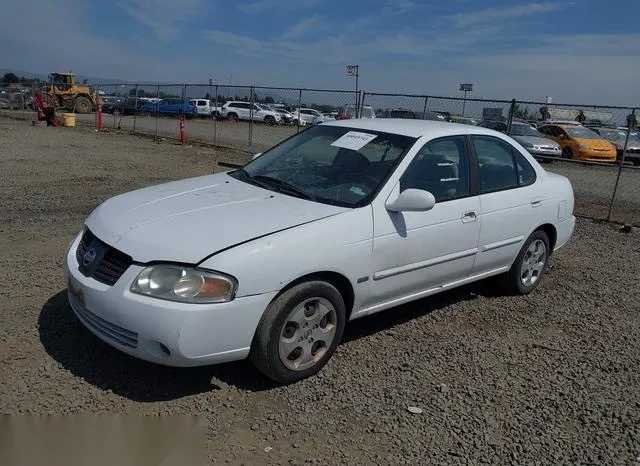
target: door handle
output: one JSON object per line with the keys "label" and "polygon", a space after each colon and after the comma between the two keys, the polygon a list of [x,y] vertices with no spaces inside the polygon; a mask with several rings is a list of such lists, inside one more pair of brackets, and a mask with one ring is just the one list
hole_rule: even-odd
{"label": "door handle", "polygon": [[532,207],[538,207],[542,205],[543,199],[544,198],[538,197],[537,198],[533,198],[531,202]]}
{"label": "door handle", "polygon": [[472,211],[468,211],[470,212],[466,212],[463,214],[461,219],[463,223],[467,223],[476,221],[477,220],[477,216],[476,212]]}

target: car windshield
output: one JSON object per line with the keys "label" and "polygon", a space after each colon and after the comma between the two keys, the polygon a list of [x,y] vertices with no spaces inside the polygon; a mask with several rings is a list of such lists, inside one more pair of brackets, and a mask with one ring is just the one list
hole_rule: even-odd
{"label": "car windshield", "polygon": [[348,207],[356,207],[367,204],[384,182],[403,155],[415,142],[415,138],[382,132],[338,126],[320,125],[299,133],[277,145],[240,169],[233,172],[232,176],[243,181],[286,194],[319,202]]}
{"label": "car windshield", "polygon": [[519,136],[544,137],[539,131],[532,127],[528,125],[522,124],[512,124],[511,131],[510,135]]}
{"label": "car windshield", "polygon": [[566,131],[571,137],[583,139],[600,139],[603,137],[591,130],[587,128],[583,127],[575,127],[573,128],[569,128],[565,129]]}
{"label": "car windshield", "polygon": [[[618,130],[610,130],[606,129],[606,130],[601,129],[599,131],[602,136],[611,141],[619,142],[624,144],[626,137],[626,131]],[[631,134],[630,141],[636,139]]]}

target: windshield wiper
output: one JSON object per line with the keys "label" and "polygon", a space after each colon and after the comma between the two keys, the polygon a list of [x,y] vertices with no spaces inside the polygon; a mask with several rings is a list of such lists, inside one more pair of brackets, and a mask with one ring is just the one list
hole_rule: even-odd
{"label": "windshield wiper", "polygon": [[292,184],[285,181],[274,178],[269,176],[263,175],[259,175],[251,176],[247,174],[252,180],[263,183],[272,187],[276,188],[279,192],[292,195],[298,197],[308,200],[316,201],[315,196],[309,194]]}

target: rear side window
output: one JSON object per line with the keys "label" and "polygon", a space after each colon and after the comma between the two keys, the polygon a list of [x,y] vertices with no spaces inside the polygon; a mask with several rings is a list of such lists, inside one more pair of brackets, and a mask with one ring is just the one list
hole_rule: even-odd
{"label": "rear side window", "polygon": [[482,136],[472,136],[472,143],[478,160],[480,179],[480,193],[486,193],[516,188],[531,183],[535,180],[535,172],[531,166],[511,145],[497,138]]}

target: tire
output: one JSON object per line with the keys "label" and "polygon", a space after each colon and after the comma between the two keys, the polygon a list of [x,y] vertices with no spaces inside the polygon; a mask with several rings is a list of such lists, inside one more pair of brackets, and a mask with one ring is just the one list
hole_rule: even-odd
{"label": "tire", "polygon": [[268,125],[271,126],[275,124],[275,118],[272,116],[269,115],[264,118],[264,122]]}
{"label": "tire", "polygon": [[568,147],[566,147],[562,149],[562,152],[561,157],[565,159],[571,159],[573,158],[573,154],[571,149]]}
{"label": "tire", "polygon": [[548,268],[551,251],[549,239],[546,233],[540,230],[535,230],[525,242],[511,268],[503,277],[503,286],[509,294],[520,295],[527,295],[533,291],[538,287]]}
{"label": "tire", "polygon": [[232,112],[227,114],[227,118],[234,121],[238,119],[238,115],[235,113]]}
{"label": "tire", "polygon": [[327,282],[313,280],[305,282],[292,287],[281,294],[269,305],[256,330],[249,357],[257,369],[267,377],[281,384],[289,384],[314,375],[324,366],[331,357],[342,338],[346,321],[346,311],[344,301],[338,290]]}
{"label": "tire", "polygon": [[91,101],[87,97],[83,96],[77,96],[74,101],[74,105],[76,113],[85,114],[90,113],[92,108]]}

